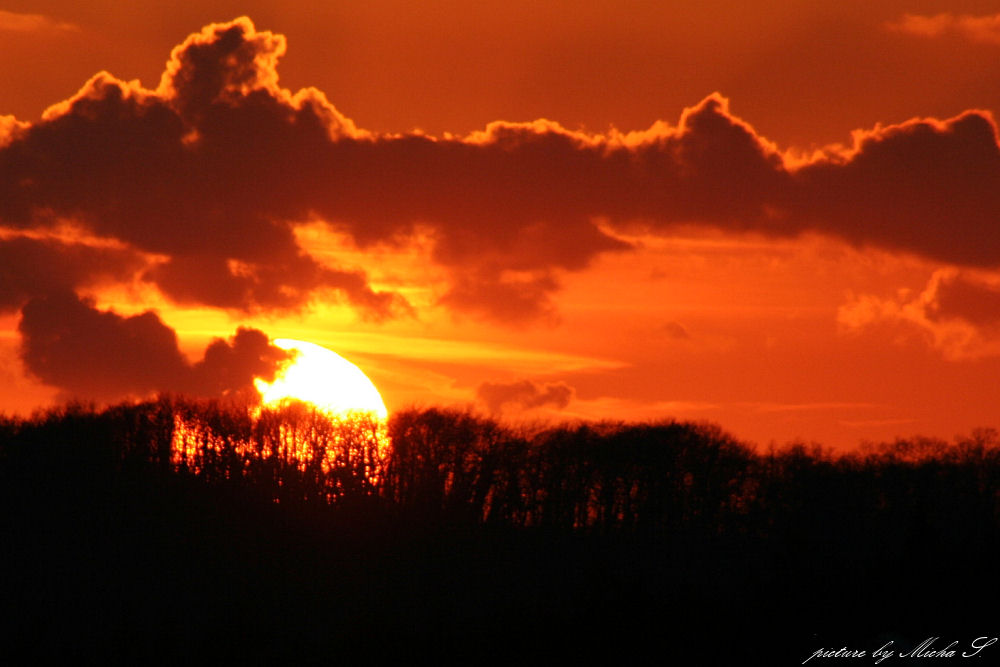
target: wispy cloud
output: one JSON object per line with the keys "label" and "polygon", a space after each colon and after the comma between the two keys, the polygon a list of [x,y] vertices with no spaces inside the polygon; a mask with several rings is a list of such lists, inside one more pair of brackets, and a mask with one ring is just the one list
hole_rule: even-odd
{"label": "wispy cloud", "polygon": [[1000,45],[1000,13],[982,16],[964,15],[956,15],[949,13],[942,13],[932,16],[905,14],[898,20],[888,23],[887,27],[891,30],[925,38],[933,38],[949,35],[957,35],[974,42]]}
{"label": "wispy cloud", "polygon": [[4,10],[0,10],[0,32],[18,32],[22,33],[35,32],[72,32],[79,31],[79,27],[71,23],[59,21],[41,14],[35,14],[17,13]]}
{"label": "wispy cloud", "polygon": [[[348,353],[366,354],[375,357],[400,357],[427,362],[460,363],[472,363],[527,375],[551,373],[568,373],[586,370],[614,370],[627,366],[624,362],[609,358],[563,353],[556,350],[485,342],[455,340],[416,336],[404,336],[368,331],[360,333],[342,331],[328,337],[317,339],[317,343]],[[307,335],[293,330],[282,330],[282,335]]]}
{"label": "wispy cloud", "polygon": [[665,419],[698,420],[705,418],[707,413],[715,412],[725,407],[720,404],[694,400],[675,400],[645,401],[608,396],[586,399],[582,399],[577,396],[569,406],[561,411],[561,416],[570,419],[598,420],[614,414],[616,419],[628,421]]}
{"label": "wispy cloud", "polygon": [[828,401],[826,402],[786,403],[766,402],[760,402],[744,403],[739,405],[748,407],[757,412],[768,413],[811,412],[820,412],[844,410],[868,409],[882,407],[878,404],[867,402],[844,402]]}
{"label": "wispy cloud", "polygon": [[851,428],[862,428],[888,426],[899,426],[909,424],[915,424],[918,420],[914,418],[887,418],[883,419],[855,420],[840,420],[836,423]]}

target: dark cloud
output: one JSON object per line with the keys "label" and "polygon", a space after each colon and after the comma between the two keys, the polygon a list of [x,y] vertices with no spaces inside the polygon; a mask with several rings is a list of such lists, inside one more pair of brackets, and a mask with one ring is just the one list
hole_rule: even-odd
{"label": "dark cloud", "polygon": [[476,313],[510,323],[519,323],[538,319],[555,317],[555,307],[548,295],[558,287],[555,278],[548,272],[536,272],[524,277],[505,277],[485,271],[474,274],[457,275],[451,288],[441,299],[442,303],[456,310]]}
{"label": "dark cloud", "polygon": [[257,329],[239,328],[230,340],[216,339],[206,348],[203,359],[193,365],[188,373],[186,392],[206,396],[218,396],[236,392],[248,392],[253,389],[253,378],[258,377],[268,381],[273,381],[280,364],[291,358],[291,353],[270,344],[267,335]]}
{"label": "dark cloud", "polygon": [[630,249],[612,230],[640,226],[657,233],[671,233],[679,225],[697,224],[787,237],[814,230],[858,244],[902,250],[961,265],[1000,265],[1000,236],[993,231],[1000,212],[1000,153],[992,116],[972,110],[948,121],[918,120],[858,133],[851,148],[832,148],[808,160],[791,159],[730,111],[727,100],[716,93],[683,112],[676,127],[660,121],[642,133],[592,135],[570,131],[548,120],[525,123],[497,122],[470,136],[376,135],[360,130],[313,88],[293,93],[278,86],[277,63],[285,48],[284,37],[258,30],[244,18],[207,27],[174,49],[158,89],[149,91],[103,72],[29,128],[6,123],[7,141],[0,150],[0,225],[24,230],[69,218],[92,233],[162,259],[141,275],[174,300],[244,310],[294,308],[331,289],[368,316],[388,317],[408,310],[400,296],[372,290],[363,274],[348,267],[321,266],[296,242],[295,225],[320,218],[363,248],[382,243],[404,243],[411,235],[424,234],[433,241],[432,258],[452,277],[441,303],[454,309],[514,323],[551,315],[560,272],[584,270],[599,254]]}
{"label": "dark cloud", "polygon": [[663,325],[660,329],[664,334],[673,339],[678,340],[690,340],[691,337],[687,329],[677,322],[672,321]]}
{"label": "dark cloud", "polygon": [[249,264],[208,255],[190,255],[174,257],[145,271],[144,277],[154,282],[178,303],[200,304],[229,309],[243,308],[252,303],[269,308],[290,309],[307,301],[312,293],[321,287],[335,290],[366,318],[383,319],[394,313],[409,311],[409,304],[396,294],[372,290],[362,272],[331,270],[320,265],[306,254],[297,254],[289,261],[275,260],[265,264]]}
{"label": "dark cloud", "polygon": [[521,409],[530,409],[550,405],[559,409],[566,408],[574,394],[574,390],[564,382],[540,384],[527,380],[508,383],[482,383],[477,389],[477,397],[492,413],[497,414],[503,411],[505,407],[513,406]]}
{"label": "dark cloud", "polygon": [[132,252],[118,248],[100,247],[48,238],[14,237],[0,240],[0,312],[17,310],[32,297],[60,290],[68,290],[76,286],[129,280],[144,264],[144,260]]}
{"label": "dark cloud", "polygon": [[0,152],[0,221],[17,228],[46,226],[58,219],[73,219],[95,235],[116,240],[167,259],[143,275],[174,300],[245,310],[291,308],[304,304],[316,290],[335,289],[366,314],[382,318],[405,304],[398,295],[373,293],[361,272],[320,267],[296,243],[291,222],[309,217],[309,197],[299,200],[301,183],[316,183],[309,175],[313,145],[330,142],[336,113],[318,93],[291,98],[275,87],[274,65],[284,39],[256,32],[245,19],[192,37],[174,51],[159,89],[151,92],[103,73],[96,75],[73,98],[48,110],[41,122],[17,133]]}
{"label": "dark cloud", "polygon": [[1000,285],[981,281],[961,274],[953,274],[942,277],[934,286],[933,297],[928,304],[928,315],[935,320],[961,319],[977,327],[988,329],[997,329],[1000,334]]}
{"label": "dark cloud", "polygon": [[288,353],[271,345],[265,334],[257,330],[240,328],[230,341],[216,340],[207,348],[203,360],[190,364],[180,351],[175,332],[150,311],[135,316],[123,316],[111,311],[103,311],[67,290],[31,299],[23,308],[19,329],[22,338],[21,356],[27,370],[44,383],[58,388],[63,397],[109,402],[130,397],[143,397],[157,392],[172,391],[198,396],[218,396],[252,390],[254,376],[272,379],[281,361],[288,359]]}
{"label": "dark cloud", "polygon": [[942,261],[969,266],[1000,267],[1000,235],[995,232],[1000,213],[1000,154],[995,123],[988,112],[970,111],[948,121],[918,120],[857,135],[852,150],[820,159],[798,170],[788,213],[802,224],[846,239],[854,243],[908,251]]}

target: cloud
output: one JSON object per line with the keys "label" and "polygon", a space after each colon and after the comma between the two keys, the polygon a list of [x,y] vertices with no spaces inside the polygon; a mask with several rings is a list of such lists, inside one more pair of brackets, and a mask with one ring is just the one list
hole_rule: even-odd
{"label": "cloud", "polygon": [[987,111],[969,111],[946,121],[916,120],[855,134],[852,148],[814,161],[797,169],[785,212],[800,225],[839,237],[861,246],[867,245],[912,252],[935,260],[975,267],[995,267],[1000,265],[1000,237],[992,232],[1000,208],[1000,158],[995,121]]}
{"label": "cloud", "polygon": [[891,30],[925,38],[934,38],[946,35],[956,35],[974,42],[1000,45],[1000,14],[978,16],[970,15],[956,15],[949,13],[941,13],[933,16],[910,14],[904,14],[899,20],[887,23],[887,27]]}
{"label": "cloud", "polygon": [[142,276],[154,283],[177,303],[206,305],[226,309],[246,309],[252,306],[268,309],[292,309],[309,300],[314,292],[323,288],[336,291],[367,319],[383,320],[395,313],[410,311],[409,304],[400,296],[387,292],[377,292],[370,287],[362,271],[332,270],[324,267],[304,253],[297,253],[288,258],[280,259],[276,257],[265,263],[250,263],[204,254],[181,255],[150,267]]}
{"label": "cloud", "polygon": [[737,404],[743,407],[747,407],[762,413],[789,413],[800,412],[852,410],[876,408],[883,407],[878,404],[867,402],[833,402],[784,403],[768,402],[754,402]]}
{"label": "cloud", "polygon": [[557,282],[551,272],[541,271],[524,277],[506,276],[488,270],[477,273],[456,276],[453,285],[441,299],[441,303],[460,311],[477,313],[509,323],[527,322],[545,317],[555,318],[555,307],[548,295],[557,288]]}
{"label": "cloud", "polygon": [[18,121],[13,115],[0,115],[0,149],[7,144],[20,132],[30,127],[29,123]]}
{"label": "cloud", "polygon": [[269,382],[274,380],[275,374],[281,364],[291,358],[291,353],[270,344],[269,337],[259,330],[240,327],[229,340],[217,338],[206,348],[203,359],[191,366],[184,391],[190,394],[206,396],[219,396],[235,393],[249,393],[253,390],[253,378],[261,378]]}
{"label": "cloud", "polygon": [[36,14],[17,13],[4,10],[0,10],[0,32],[11,32],[30,33],[54,31],[71,32],[80,31],[77,26],[70,23],[58,21],[44,15]]}
{"label": "cloud", "polygon": [[477,389],[477,398],[486,405],[487,409],[492,413],[499,414],[507,407],[513,407],[524,410],[548,406],[552,406],[557,409],[562,409],[568,406],[575,393],[572,387],[563,382],[541,384],[527,380],[507,383],[482,383]]}
{"label": "cloud", "polygon": [[586,269],[602,254],[632,250],[617,232],[638,227],[664,235],[690,224],[783,237],[817,231],[855,244],[908,252],[957,265],[994,268],[1000,261],[1000,237],[991,231],[1000,213],[1000,152],[994,120],[988,112],[971,110],[949,120],[920,119],[855,133],[850,147],[830,147],[804,160],[783,152],[730,110],[728,100],[716,92],[682,112],[676,126],[661,120],[643,132],[593,134],[571,131],[547,119],[524,123],[498,121],[469,136],[379,135],[362,130],[333,106],[321,91],[309,88],[294,93],[279,86],[277,63],[286,48],[285,39],[241,19],[204,28],[174,49],[158,87],[152,91],[99,72],[71,99],[50,107],[40,122],[26,127],[7,123],[8,141],[0,147],[0,228],[35,231],[69,220],[97,238],[112,240],[151,259],[139,276],[175,301],[246,311],[291,310],[333,293],[370,318],[389,318],[411,311],[400,295],[375,289],[358,268],[321,263],[296,241],[296,227],[321,221],[363,250],[382,244],[403,244],[418,236],[431,239],[431,260],[449,276],[439,304],[456,312],[513,324],[554,317],[561,274]]}
{"label": "cloud", "polygon": [[659,327],[659,331],[666,335],[668,337],[675,340],[690,340],[691,336],[685,327],[679,323],[674,321],[670,321]]}
{"label": "cloud", "polygon": [[94,246],[78,242],[69,242],[53,238],[20,237],[0,238],[0,313],[17,310],[32,297],[81,286],[127,281],[143,266],[144,260],[133,252],[123,248]]}
{"label": "cloud", "polygon": [[196,396],[219,396],[243,392],[252,397],[254,376],[272,380],[280,363],[289,357],[286,352],[269,344],[267,336],[258,330],[241,328],[229,341],[218,339],[209,345],[202,360],[191,365],[179,350],[176,333],[151,311],[128,317],[109,311],[103,311],[69,291],[58,291],[49,295],[33,298],[23,307],[19,330],[22,337],[20,353],[27,370],[44,383],[59,389],[62,398],[76,398],[106,402],[170,391]]}
{"label": "cloud", "polygon": [[862,295],[853,298],[838,310],[838,321],[845,331],[856,332],[881,324],[903,326],[905,330],[918,333],[947,359],[954,361],[1000,355],[1000,278],[994,275],[965,272],[954,269],[942,269],[934,272],[924,290],[916,295],[904,290],[894,298],[881,298],[875,295]]}
{"label": "cloud", "polygon": [[936,321],[961,320],[985,330],[1000,329],[1000,282],[996,281],[988,282],[958,273],[945,272],[938,274],[938,280],[932,283],[934,289],[929,316]]}
{"label": "cloud", "polygon": [[292,223],[310,216],[309,196],[299,201],[299,178],[312,181],[308,170],[313,144],[329,142],[339,114],[315,91],[293,96],[276,87],[274,64],[283,49],[283,37],[257,32],[245,19],[192,36],[174,51],[158,90],[147,90],[104,73],[97,74],[73,97],[48,109],[38,124],[17,130],[0,152],[0,175],[3,179],[0,221],[10,229],[40,229],[68,219],[97,237],[114,240],[161,259],[142,275],[173,300],[247,311],[297,308],[323,289],[336,291],[364,314],[381,319],[407,307],[401,296],[373,291],[360,270],[321,266],[296,244]]}

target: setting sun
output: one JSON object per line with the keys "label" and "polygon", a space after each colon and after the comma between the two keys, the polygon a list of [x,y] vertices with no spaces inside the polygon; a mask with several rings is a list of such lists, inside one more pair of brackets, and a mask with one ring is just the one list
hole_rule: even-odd
{"label": "setting sun", "polygon": [[292,360],[278,372],[273,382],[256,379],[255,384],[262,397],[262,403],[267,406],[274,406],[290,399],[298,400],[315,406],[322,411],[338,416],[356,413],[365,413],[383,420],[387,417],[387,410],[380,394],[369,378],[355,365],[329,349],[312,343],[291,339],[275,339],[273,345],[294,353]]}

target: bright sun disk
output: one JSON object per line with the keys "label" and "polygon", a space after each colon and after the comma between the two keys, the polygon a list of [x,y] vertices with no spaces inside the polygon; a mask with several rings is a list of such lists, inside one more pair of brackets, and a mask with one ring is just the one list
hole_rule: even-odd
{"label": "bright sun disk", "polygon": [[380,394],[369,378],[355,365],[329,349],[309,342],[284,338],[272,340],[274,345],[282,349],[294,352],[294,357],[285,367],[279,370],[273,382],[256,379],[254,381],[265,406],[275,406],[289,399],[310,403],[318,409],[336,416],[345,416],[350,414],[367,413],[381,420],[387,419],[387,410]]}

